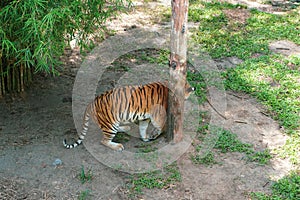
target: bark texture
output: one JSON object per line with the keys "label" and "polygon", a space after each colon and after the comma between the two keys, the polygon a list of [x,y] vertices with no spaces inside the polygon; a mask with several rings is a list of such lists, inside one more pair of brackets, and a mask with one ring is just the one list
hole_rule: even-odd
{"label": "bark texture", "polygon": [[169,86],[170,90],[169,95],[169,106],[168,117],[169,121],[168,138],[173,140],[176,143],[180,142],[183,137],[183,122],[184,100],[186,77],[186,71],[187,49],[187,28],[188,6],[188,0],[172,0],[172,13],[171,26],[172,24],[171,34],[170,51],[171,51],[169,64],[170,68],[170,82]]}

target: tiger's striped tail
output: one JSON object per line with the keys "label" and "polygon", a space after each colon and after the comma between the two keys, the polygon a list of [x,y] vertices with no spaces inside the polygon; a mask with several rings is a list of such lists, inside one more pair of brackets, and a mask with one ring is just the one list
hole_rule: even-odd
{"label": "tiger's striped tail", "polygon": [[87,133],[89,124],[90,115],[91,113],[92,103],[90,103],[87,107],[85,111],[84,117],[83,120],[83,125],[81,133],[77,140],[77,141],[72,144],[67,144],[66,138],[65,140],[64,138],[63,144],[65,148],[70,149],[74,148],[81,144],[85,137]]}

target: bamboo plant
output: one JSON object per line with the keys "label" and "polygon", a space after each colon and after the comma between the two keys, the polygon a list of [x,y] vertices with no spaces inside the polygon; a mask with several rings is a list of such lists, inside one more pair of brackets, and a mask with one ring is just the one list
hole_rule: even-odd
{"label": "bamboo plant", "polygon": [[57,67],[60,65],[59,58],[63,53],[66,46],[68,46],[70,41],[75,40],[81,48],[85,48],[92,44],[89,38],[100,36],[105,27],[103,25],[106,20],[125,8],[126,6],[130,5],[130,0],[52,0],[1,0],[0,5],[0,97],[7,93],[24,91],[25,87],[32,81],[33,74],[37,72],[44,72],[53,74],[57,74]]}

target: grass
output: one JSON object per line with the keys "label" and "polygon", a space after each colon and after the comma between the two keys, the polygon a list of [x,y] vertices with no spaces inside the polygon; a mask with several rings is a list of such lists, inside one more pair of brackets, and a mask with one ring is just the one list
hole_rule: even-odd
{"label": "grass", "polygon": [[[222,58],[234,56],[245,61],[235,68],[224,71],[223,75],[226,89],[248,93],[257,98],[268,110],[268,114],[279,122],[283,129],[290,137],[284,146],[274,152],[282,157],[287,158],[296,166],[300,163],[300,93],[300,57],[292,56],[285,57],[274,53],[270,51],[268,46],[270,42],[278,40],[288,40],[300,45],[299,29],[300,25],[299,7],[282,15],[270,14],[253,9],[247,11],[244,6],[214,1],[208,2],[197,1],[195,0],[190,2],[189,15],[189,20],[200,24],[198,29],[192,33],[192,40],[201,44],[204,50],[213,58]],[[287,199],[300,199],[300,174],[295,172],[281,179],[272,186],[272,194],[268,195],[260,193],[252,193],[251,198],[264,200]],[[217,143],[215,148],[222,152],[232,152],[236,151],[246,153],[249,161],[253,161],[263,164],[267,163],[270,158],[270,152],[267,150],[260,152],[254,152],[251,147],[237,141],[235,136],[230,133],[225,133]],[[208,153],[208,158],[195,161],[207,163],[215,162],[212,155]],[[229,13],[240,13],[237,18],[232,17]]]}
{"label": "grass", "polygon": [[251,154],[251,155],[248,156],[249,161],[254,162],[256,162],[260,164],[260,165],[264,165],[269,163],[269,162],[272,157],[269,150],[268,149],[264,149],[266,150],[256,152]]}
{"label": "grass", "polygon": [[234,152],[239,152],[248,154],[253,153],[252,146],[251,144],[244,143],[239,140],[238,141],[237,135],[226,130],[223,130],[217,142],[216,143],[214,148],[219,150],[221,153]]}
{"label": "grass", "polygon": [[[300,18],[298,14],[299,9],[283,15],[278,15],[261,12],[254,9],[249,11],[244,9],[242,5],[233,5],[226,3],[193,1],[190,6],[189,19],[195,22],[200,22],[199,29],[193,33],[193,40],[201,44],[206,51],[214,58],[222,58],[230,56],[235,56],[244,60],[244,62],[235,68],[227,70],[223,74],[226,89],[249,93],[261,101],[268,109],[270,116],[279,121],[280,125],[284,128],[285,132],[293,136],[283,148],[281,152],[286,156],[292,155],[294,163],[299,163],[299,151],[294,151],[300,148],[299,138],[300,122],[300,103],[299,99],[300,93],[300,74],[299,70],[300,62],[300,58],[295,56],[286,57],[270,52],[268,46],[270,42],[277,40],[290,40],[297,44],[300,44],[299,30],[300,26]],[[237,11],[247,16],[244,20],[240,19],[233,19],[227,13],[231,10]]]}
{"label": "grass", "polygon": [[[273,117],[277,120],[289,131],[299,130],[300,118],[299,114],[300,110],[300,103],[299,99],[300,93],[300,73],[299,71],[300,57],[290,57],[286,58],[282,56],[272,54],[269,49],[268,46],[271,41],[284,39],[300,44],[299,30],[300,26],[300,18],[297,12],[290,12],[285,15],[275,15],[253,10],[249,12],[239,5],[233,5],[226,3],[212,2],[208,3],[198,2],[192,2],[189,15],[191,21],[200,22],[199,29],[193,33],[193,40],[203,45],[203,48],[214,58],[219,58],[233,56],[238,57],[246,61],[236,68],[227,71],[223,74],[226,79],[225,86],[229,89],[237,91],[241,91],[249,93],[261,100],[269,109]],[[240,10],[243,13],[248,13],[248,18],[243,21],[232,19],[224,11],[230,9]]]}
{"label": "grass", "polygon": [[254,10],[249,11],[244,10],[245,13],[249,12],[249,18],[244,21],[228,17],[223,10],[234,9],[242,10],[244,6],[212,1],[207,3],[201,2],[191,3],[189,11],[189,20],[200,23],[199,29],[194,33],[193,40],[203,45],[203,48],[214,58],[226,57],[231,56],[236,56],[242,59],[247,59],[256,54],[270,54],[268,47],[269,42],[275,40],[287,39],[299,44],[300,44],[300,38],[297,31],[299,27],[299,17],[297,12],[291,12],[287,15],[278,15],[270,14]]}
{"label": "grass", "polygon": [[136,197],[141,194],[143,194],[143,189],[155,189],[153,188],[162,189],[167,188],[173,185],[177,182],[181,181],[181,176],[180,172],[176,163],[174,163],[164,168],[163,170],[140,174],[131,175],[128,180],[126,186],[128,190],[128,194],[130,198],[132,198]]}
{"label": "grass", "polygon": [[88,169],[88,171],[85,170],[83,166],[82,167],[79,175],[79,179],[82,184],[87,183],[85,182],[91,181],[93,176],[92,173],[91,169]]}
{"label": "grass", "polygon": [[[231,132],[223,129],[214,147],[215,151],[211,152],[210,152],[204,157],[201,156],[197,154],[201,149],[201,144],[197,145],[196,146],[196,154],[192,155],[191,157],[192,161],[196,164],[203,164],[209,166],[214,164],[218,164],[218,163],[215,159],[215,153],[219,153],[238,152],[246,154],[245,158],[246,158],[247,161],[254,162],[260,165],[264,165],[269,163],[269,162],[272,157],[269,151],[269,150],[266,149],[262,151],[255,151],[252,144],[245,143],[239,140],[236,134],[232,133]],[[202,140],[203,136],[202,138],[203,133],[206,134],[207,128],[207,126],[202,129],[201,128],[201,132],[199,136],[199,140]]]}
{"label": "grass", "polygon": [[300,110],[300,103],[299,99],[300,93],[300,71],[296,69],[291,69],[291,65],[297,66],[300,60],[300,58],[284,58],[278,55],[270,55],[251,59],[248,59],[243,63],[235,68],[224,73],[224,77],[226,78],[225,84],[228,89],[250,93],[262,102],[269,109],[270,113],[274,119],[279,120],[280,124],[285,127],[288,131],[292,132],[299,128],[300,120],[299,114]]}
{"label": "grass", "polygon": [[290,138],[289,138],[283,147],[279,148],[275,151],[276,154],[277,152],[279,156],[283,158],[289,158],[289,159],[293,165],[299,165],[300,163],[299,153],[300,151],[300,133],[290,136],[292,137]]}
{"label": "grass", "polygon": [[251,195],[251,199],[254,200],[282,200],[280,199],[289,200],[293,200],[300,199],[300,178],[299,174],[296,173],[298,172],[293,172],[288,176],[281,179],[277,182],[272,185],[272,194],[266,195],[268,194],[258,193],[252,193]]}
{"label": "grass", "polygon": [[113,141],[119,143],[125,143],[129,141],[130,139],[130,135],[129,135],[126,133],[120,132],[122,133],[117,133],[114,138]]}
{"label": "grass", "polygon": [[[84,166],[82,166],[80,172],[78,176],[78,178],[82,184],[84,184],[91,181],[93,179],[93,175],[91,169],[85,170]],[[80,200],[84,200],[91,199],[91,190],[87,189],[86,190],[80,191],[79,196],[78,194],[78,199]]]}
{"label": "grass", "polygon": [[213,152],[209,152],[206,156],[203,157],[196,154],[197,155],[192,155],[191,158],[192,162],[196,164],[201,164],[206,166],[210,166],[214,164],[218,164],[219,163],[215,160],[215,156]]}
{"label": "grass", "polygon": [[138,148],[137,152],[140,153],[148,153],[153,152],[154,154],[154,151],[158,150],[158,148],[153,146],[153,144],[157,143],[157,140],[155,140],[150,143],[143,143],[140,145],[135,147]]}
{"label": "grass", "polygon": [[81,191],[78,197],[78,200],[85,200],[89,199],[90,195],[90,190],[83,190],[85,191]]}

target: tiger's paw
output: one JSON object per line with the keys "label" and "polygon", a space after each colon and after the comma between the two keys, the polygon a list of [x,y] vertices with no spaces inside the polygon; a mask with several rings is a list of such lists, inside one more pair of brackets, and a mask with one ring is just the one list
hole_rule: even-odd
{"label": "tiger's paw", "polygon": [[140,138],[145,142],[149,142],[151,140],[148,138]]}
{"label": "tiger's paw", "polygon": [[124,146],[120,143],[117,143],[109,141],[102,141],[102,145],[103,144],[108,147],[116,151],[120,152],[124,150]]}

